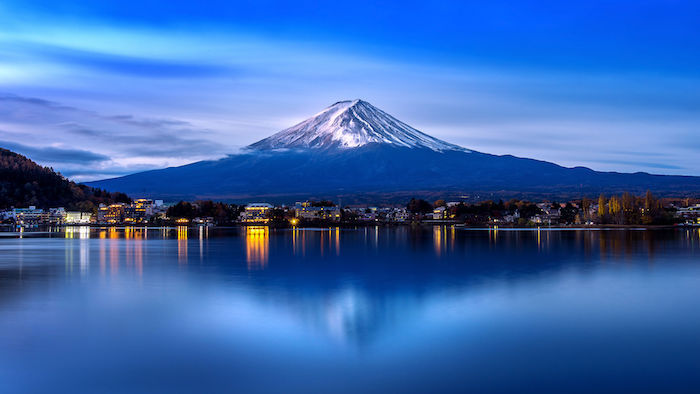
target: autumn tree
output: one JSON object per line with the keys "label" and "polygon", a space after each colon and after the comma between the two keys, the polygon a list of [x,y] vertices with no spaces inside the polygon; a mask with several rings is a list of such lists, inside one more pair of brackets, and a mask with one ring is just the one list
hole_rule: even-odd
{"label": "autumn tree", "polygon": [[620,198],[614,195],[609,199],[609,212],[615,224],[623,224],[624,215],[622,209],[622,202]]}
{"label": "autumn tree", "polygon": [[624,192],[621,199],[622,211],[622,215],[621,224],[631,224],[637,222],[636,217],[637,211],[635,210],[635,206],[636,198],[632,194],[628,192]]}
{"label": "autumn tree", "polygon": [[590,219],[590,209],[592,205],[592,200],[586,197],[583,197],[581,201],[581,209],[583,212],[583,219],[587,221],[588,220]]}
{"label": "autumn tree", "polygon": [[598,199],[598,215],[600,219],[601,222],[603,222],[608,214],[607,201],[607,199],[605,195],[601,193]]}

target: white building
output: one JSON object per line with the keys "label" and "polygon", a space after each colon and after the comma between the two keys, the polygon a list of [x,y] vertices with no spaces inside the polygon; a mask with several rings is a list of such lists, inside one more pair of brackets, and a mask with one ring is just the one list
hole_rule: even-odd
{"label": "white building", "polygon": [[269,221],[268,212],[274,207],[270,204],[266,203],[252,203],[247,205],[241,215],[241,221],[248,223],[266,223]]}
{"label": "white building", "polygon": [[405,222],[409,220],[410,220],[410,213],[404,208],[393,208],[388,217],[390,221],[397,222]]}
{"label": "white building", "polygon": [[31,206],[27,208],[14,208],[12,211],[11,218],[13,218],[17,224],[23,225],[24,224],[38,224],[48,222],[49,212],[46,212],[42,209],[37,209],[35,206]]}
{"label": "white building", "polygon": [[691,223],[700,224],[700,204],[696,204],[696,205],[685,208],[678,208],[676,212],[676,216],[683,219],[687,223]]}
{"label": "white building", "polygon": [[13,219],[14,217],[12,210],[3,210],[5,211],[0,211],[0,220],[4,220]]}
{"label": "white building", "polygon": [[520,218],[520,214],[518,210],[516,209],[514,213],[509,215],[505,215],[503,218],[503,221],[507,223],[513,223],[517,222]]}
{"label": "white building", "polygon": [[67,211],[65,214],[65,224],[90,224],[92,216],[92,213],[87,212],[71,211]]}
{"label": "white building", "polygon": [[447,218],[447,214],[446,207],[442,206],[438,207],[433,210],[433,217],[431,217],[435,220],[442,220]]}

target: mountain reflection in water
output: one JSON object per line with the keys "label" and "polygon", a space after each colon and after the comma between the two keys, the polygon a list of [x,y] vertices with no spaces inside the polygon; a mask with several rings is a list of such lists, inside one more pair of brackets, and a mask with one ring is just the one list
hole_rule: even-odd
{"label": "mountain reflection in water", "polygon": [[[113,368],[127,368],[126,360],[148,351],[149,368],[169,370],[186,355],[164,350],[177,343],[210,367],[211,388],[236,388],[249,393],[255,379],[237,375],[239,385],[229,386],[219,381],[228,362],[272,363],[288,374],[290,392],[318,388],[347,391],[367,390],[362,379],[342,389],[336,385],[347,372],[371,380],[380,387],[409,391],[428,389],[474,389],[478,391],[508,391],[525,382],[539,381],[532,390],[576,392],[562,381],[544,383],[545,370],[556,367],[575,377],[590,376],[593,389],[627,388],[635,369],[665,363],[664,367],[642,380],[645,387],[662,388],[670,375],[688,387],[700,387],[694,374],[682,372],[700,360],[700,341],[691,333],[700,328],[700,313],[696,312],[700,295],[700,229],[638,230],[461,229],[448,226],[416,227],[386,227],[293,229],[180,227],[164,229],[67,227],[63,232],[0,239],[0,319],[5,323],[0,342],[0,376],[9,392],[48,388],[30,378],[31,365],[40,365],[46,382],[61,384],[71,366],[54,362],[70,347],[73,365],[93,372],[100,383],[111,376],[109,371],[88,362],[99,355]],[[325,370],[326,378],[317,377],[319,387],[293,374],[301,367]],[[641,345],[660,360],[646,364],[633,352]],[[507,380],[496,379],[498,365],[514,368]],[[389,372],[394,370],[416,371],[405,383]],[[686,349],[682,357],[668,349],[673,345]],[[603,356],[610,361],[580,369]],[[609,375],[614,360],[621,378]],[[137,391],[138,386],[125,385],[124,391]],[[436,364],[427,368],[421,360]],[[73,389],[89,392],[83,385]]]}

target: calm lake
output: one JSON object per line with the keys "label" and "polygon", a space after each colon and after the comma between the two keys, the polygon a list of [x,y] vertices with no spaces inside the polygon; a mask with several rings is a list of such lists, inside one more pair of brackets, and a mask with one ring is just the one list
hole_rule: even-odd
{"label": "calm lake", "polygon": [[471,230],[446,227],[270,230],[252,228],[104,229],[71,228],[59,233],[0,237],[0,393],[116,393],[399,392],[541,392],[564,393],[587,392],[700,392],[700,230]]}

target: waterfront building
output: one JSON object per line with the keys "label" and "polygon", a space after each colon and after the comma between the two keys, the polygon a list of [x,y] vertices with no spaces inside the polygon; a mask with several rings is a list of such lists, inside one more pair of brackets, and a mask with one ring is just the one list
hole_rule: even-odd
{"label": "waterfront building", "polygon": [[447,219],[447,216],[446,207],[442,206],[438,207],[433,210],[432,218],[435,220],[440,220]]}
{"label": "waterfront building", "polygon": [[335,206],[313,206],[313,203],[309,201],[297,202],[295,205],[295,214],[297,218],[307,220],[312,220],[316,219],[321,220],[336,221],[340,221],[341,217],[341,212],[339,207]]}
{"label": "waterfront building", "polygon": [[93,216],[91,212],[69,211],[65,211],[65,218],[64,223],[69,224],[90,224]]}
{"label": "waterfront building", "polygon": [[30,206],[27,208],[13,208],[11,216],[18,225],[33,225],[44,224],[48,222],[49,216],[49,212],[47,212],[42,209],[38,209],[34,206]]}
{"label": "waterfront building", "polygon": [[265,203],[252,203],[247,205],[241,215],[241,221],[247,223],[266,223],[269,221],[268,214],[273,207],[271,204]]}
{"label": "waterfront building", "polygon": [[[104,224],[119,224],[123,223],[127,224],[146,223],[156,214],[161,212],[164,208],[161,200],[141,199],[136,199],[130,204],[119,203],[108,205],[101,204],[98,209],[97,222]],[[84,221],[85,217],[80,219]]]}
{"label": "waterfront building", "polygon": [[125,212],[126,204],[122,203],[108,205],[100,204],[98,209],[97,222],[104,224],[116,224],[123,223],[125,218]]}
{"label": "waterfront building", "polygon": [[552,224],[550,223],[545,223],[544,219],[543,219],[542,215],[538,214],[536,215],[534,215],[530,220],[535,224]]}
{"label": "waterfront building", "polygon": [[[0,214],[0,219],[5,220],[11,220],[20,226],[35,225],[59,225],[69,223],[68,216],[69,213],[63,207],[51,208],[48,211],[43,209],[37,209],[34,205],[27,208],[15,208],[5,211]],[[91,215],[90,213],[72,212],[73,217],[76,215],[84,215],[89,218]]]}
{"label": "waterfront building", "polygon": [[409,220],[410,220],[410,213],[404,208],[393,208],[387,217],[387,219],[393,222],[400,222],[398,223],[405,222]]}
{"label": "waterfront building", "polygon": [[153,202],[150,200],[138,199],[128,206],[124,206],[124,222],[129,223],[141,223],[147,221],[147,219],[153,215]]}
{"label": "waterfront building", "polygon": [[532,221],[538,224],[545,224],[550,225],[554,223],[558,223],[560,216],[560,207],[553,207],[551,203],[539,203],[535,205],[543,212],[539,215],[537,219]]}
{"label": "waterfront building", "polygon": [[156,205],[153,200],[149,199],[136,199],[131,205],[133,208],[136,216],[142,218],[147,218],[153,215]]}
{"label": "waterfront building", "polygon": [[364,208],[359,208],[355,210],[358,220],[363,221],[370,222],[374,222],[379,221],[379,215],[376,207],[368,207]]}
{"label": "waterfront building", "polygon": [[46,218],[46,223],[44,224],[57,225],[64,224],[66,219],[66,213],[65,208],[61,207],[56,208],[50,208],[48,214]]}
{"label": "waterfront building", "polygon": [[678,208],[676,212],[676,217],[683,219],[687,223],[700,224],[700,204],[696,204],[685,208]]}
{"label": "waterfront building", "polygon": [[520,218],[520,214],[517,208],[513,214],[511,214],[503,216],[503,221],[507,223],[517,223]]}
{"label": "waterfront building", "polygon": [[193,224],[209,226],[213,226],[215,222],[213,217],[195,217],[192,221]]}
{"label": "waterfront building", "polygon": [[14,216],[12,210],[2,210],[4,211],[0,211],[0,221],[11,220],[15,219],[14,218]]}

